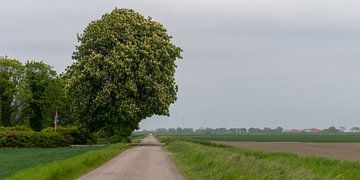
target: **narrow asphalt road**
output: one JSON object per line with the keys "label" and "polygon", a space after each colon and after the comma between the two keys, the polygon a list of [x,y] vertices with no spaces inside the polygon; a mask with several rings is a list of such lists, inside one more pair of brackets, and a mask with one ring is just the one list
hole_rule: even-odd
{"label": "narrow asphalt road", "polygon": [[161,145],[158,140],[154,137],[149,136],[144,139],[141,144],[122,153],[97,169],[96,169],[78,179],[83,180],[148,180],[180,180],[184,179],[181,175],[176,169],[176,168],[169,158],[168,153],[163,150]]}

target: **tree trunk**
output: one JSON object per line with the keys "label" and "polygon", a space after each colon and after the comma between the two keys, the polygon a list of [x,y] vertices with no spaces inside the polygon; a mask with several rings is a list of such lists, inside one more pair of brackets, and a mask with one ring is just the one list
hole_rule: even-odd
{"label": "tree trunk", "polygon": [[42,127],[43,118],[42,114],[41,109],[38,105],[32,104],[30,106],[32,110],[32,114],[29,120],[30,120],[30,125],[33,130],[37,131],[41,131]]}

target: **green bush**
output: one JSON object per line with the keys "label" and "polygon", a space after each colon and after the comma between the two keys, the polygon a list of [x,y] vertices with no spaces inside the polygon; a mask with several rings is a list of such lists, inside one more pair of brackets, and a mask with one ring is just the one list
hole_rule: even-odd
{"label": "green bush", "polygon": [[0,132],[0,147],[41,147],[45,148],[56,147],[63,147],[71,145],[69,139],[65,138],[61,133],[57,133],[53,132],[52,133],[46,132],[23,131],[18,131],[2,130]]}
{"label": "green bush", "polygon": [[71,144],[91,144],[96,143],[96,139],[94,135],[78,128],[74,126],[65,128],[61,127],[57,128],[56,133],[54,128],[45,128],[40,132],[36,132],[29,128],[25,126],[5,127],[0,127],[0,147],[59,147],[68,146]]}
{"label": "green bush", "polygon": [[33,131],[32,129],[26,126],[22,126],[24,125],[21,126],[7,127],[0,126],[0,131]]}
{"label": "green bush", "polygon": [[111,137],[111,143],[130,143],[131,141],[132,140],[128,137],[125,137],[121,135],[116,134],[112,136]]}
{"label": "green bush", "polygon": [[[70,143],[73,144],[92,144],[96,143],[96,139],[94,135],[86,131],[75,126],[72,126],[68,127],[58,127],[56,130],[56,132],[58,132],[60,133],[68,139],[69,139]],[[55,130],[55,128],[51,127],[41,130],[43,131],[40,132],[45,132],[50,133],[55,132]]]}

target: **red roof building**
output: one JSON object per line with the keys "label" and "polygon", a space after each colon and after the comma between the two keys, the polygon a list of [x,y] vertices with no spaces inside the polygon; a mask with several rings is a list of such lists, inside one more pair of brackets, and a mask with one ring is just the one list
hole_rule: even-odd
{"label": "red roof building", "polygon": [[287,132],[292,133],[299,133],[304,132],[302,130],[296,129],[291,129]]}

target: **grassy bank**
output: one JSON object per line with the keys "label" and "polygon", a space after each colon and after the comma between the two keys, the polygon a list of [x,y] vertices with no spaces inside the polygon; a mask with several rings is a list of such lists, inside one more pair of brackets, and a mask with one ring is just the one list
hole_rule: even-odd
{"label": "grassy bank", "polygon": [[298,134],[290,133],[283,133],[281,134],[223,134],[215,135],[217,134],[211,135],[183,135],[177,137],[184,137],[197,139],[201,140],[218,141],[246,141],[269,142],[360,142],[360,134],[318,134],[302,133]]}
{"label": "grassy bank", "polygon": [[102,149],[104,147],[75,147],[73,148],[0,148],[0,179],[11,175],[18,171],[34,166],[45,164],[52,162],[56,160],[63,160],[89,151]]}
{"label": "grassy bank", "polygon": [[127,148],[127,146],[123,144],[114,144],[98,150],[97,150],[84,153],[64,160],[58,160],[51,163],[45,164],[40,165],[20,171],[16,173],[12,176],[7,179],[15,179],[22,180],[31,179],[38,180],[47,179],[51,180],[62,179],[74,179],[79,176],[99,166],[114,157]]}
{"label": "grassy bank", "polygon": [[162,142],[167,142],[166,149],[173,153],[172,158],[182,174],[188,179],[360,179],[360,163],[341,161],[322,158],[310,157],[300,157],[294,154],[280,153],[268,153],[248,150],[244,150],[232,147],[205,142],[172,138],[162,138]]}
{"label": "grassy bank", "polygon": [[131,143],[140,143],[146,136],[147,138],[147,135],[143,135],[139,134],[140,135],[133,135],[129,138],[131,138]]}

